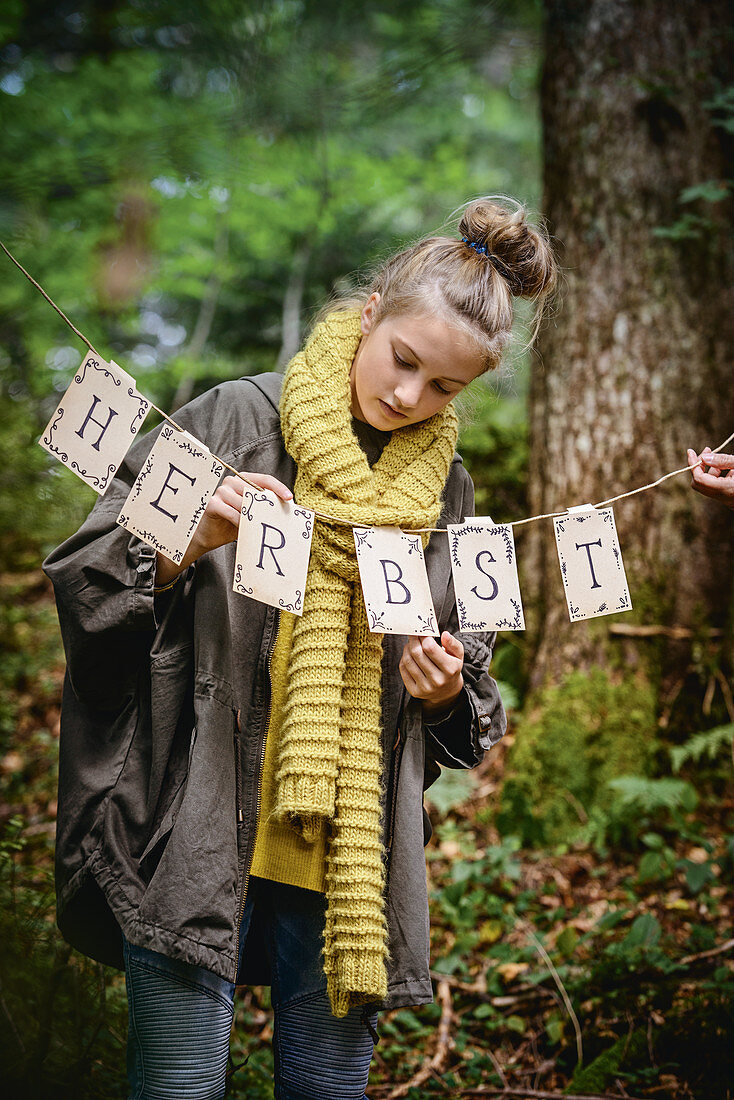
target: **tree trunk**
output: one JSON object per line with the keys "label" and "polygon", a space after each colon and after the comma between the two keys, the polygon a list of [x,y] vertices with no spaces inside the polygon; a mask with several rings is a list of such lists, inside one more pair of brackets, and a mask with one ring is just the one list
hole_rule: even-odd
{"label": "tree trunk", "polygon": [[301,343],[301,313],[308,265],[311,254],[311,243],[304,242],[296,250],[293,257],[289,281],[284,294],[282,312],[282,339],[275,369],[282,371],[298,351]]}
{"label": "tree trunk", "polygon": [[[703,3],[657,0],[546,0],[546,35],[542,93],[544,132],[544,208],[564,274],[558,309],[542,335],[531,384],[531,515],[599,502],[686,465],[685,447],[718,446],[734,429],[732,202],[732,98],[721,95],[734,81],[732,9],[722,0]],[[531,688],[559,682],[570,669],[634,668],[655,686],[664,723],[671,708],[678,722],[700,708],[706,682],[731,640],[733,513],[691,491],[689,474],[682,474],[659,487],[615,504],[615,514],[634,612],[569,624],[551,520],[530,524],[524,549],[532,647]],[[694,637],[616,634],[608,629],[615,621],[690,628]],[[686,201],[685,189],[706,183],[706,197]],[[711,627],[725,632],[697,652],[696,639],[708,636]],[[692,676],[693,657],[709,668]]]}
{"label": "tree trunk", "polygon": [[[228,222],[225,217],[217,233],[214,244],[213,268],[201,301],[196,323],[190,340],[184,352],[184,358],[194,364],[201,358],[210,334],[215,315],[222,284],[220,270],[227,257],[229,244],[229,231]],[[174,413],[192,398],[196,381],[196,373],[190,373],[181,378],[174,395],[171,405],[171,412]]]}

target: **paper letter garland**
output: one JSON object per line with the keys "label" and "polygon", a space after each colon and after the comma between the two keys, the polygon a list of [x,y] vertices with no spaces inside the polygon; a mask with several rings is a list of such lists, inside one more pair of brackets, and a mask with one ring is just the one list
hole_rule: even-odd
{"label": "paper letter garland", "polygon": [[570,619],[574,621],[632,609],[612,508],[597,510],[591,504],[569,510],[569,516],[553,519],[559,559]]}
{"label": "paper letter garland", "polygon": [[435,635],[439,632],[426,571],[421,539],[419,535],[405,533],[395,527],[354,527],[354,536],[361,583],[371,632],[413,635]]}
{"label": "paper letter garland", "polygon": [[164,425],[118,517],[118,523],[174,562],[180,563],[211,495],[215,491],[225,468],[204,445],[186,432],[177,431],[168,425]]}
{"label": "paper letter garland", "polygon": [[[39,443],[99,493],[103,493],[124,457],[123,439],[128,446],[152,404],[137,392],[134,380],[114,363],[105,363],[85,338],[0,240],[0,247],[90,349],[78,373],[58,406]],[[571,621],[632,609],[612,509],[587,505],[570,509],[568,515],[553,517],[560,565]],[[204,491],[194,507],[185,537],[177,530],[173,540],[169,533],[162,536],[173,544],[167,548],[154,531],[136,527],[135,515],[142,510],[144,521],[153,508],[160,508],[160,496],[143,507],[140,500],[145,476],[151,472],[150,457],[117,521],[179,562],[213,491],[200,470],[191,484]],[[482,566],[496,566],[501,561],[490,548],[491,561],[478,550],[474,558],[474,569],[489,579],[490,585],[481,596],[478,585],[462,588],[464,577],[457,583],[457,571],[465,564],[457,549],[456,561],[451,555],[456,588],[463,605],[457,608],[465,630],[478,630],[483,615],[471,614],[466,592],[487,603],[506,594],[516,615],[499,616],[498,628],[522,629],[522,605],[516,588],[517,601],[509,595],[513,582],[505,575],[503,581]],[[396,611],[389,587],[404,581],[399,562],[386,559],[380,563],[388,596],[384,612],[374,609],[372,630],[386,629],[381,622]],[[76,391],[94,371],[100,389],[102,377],[117,389],[112,401],[108,401],[107,386],[104,393],[91,392],[91,402],[85,388],[83,397]],[[209,474],[219,469],[214,488],[225,467],[238,473],[189,436],[190,447],[211,463]],[[701,462],[665,474],[656,481],[611,498],[608,503],[654,488],[669,478],[696,468]],[[515,569],[511,525],[506,525],[507,564]],[[365,529],[354,529],[360,567],[360,538],[370,541]],[[130,403],[118,408],[119,389],[126,386]],[[167,479],[160,490],[176,494],[181,490]],[[586,574],[574,572],[586,553]],[[422,607],[431,620],[436,618],[432,603]],[[418,633],[436,632],[423,627],[423,618],[418,614]],[[734,438],[734,432],[715,450],[720,453]],[[550,516],[533,516],[516,522],[525,523]],[[178,426],[156,408],[175,430]],[[412,534],[399,532],[403,539],[413,538]],[[244,581],[235,577],[235,590]],[[399,573],[388,576],[394,565]],[[171,464],[169,478],[176,468]],[[189,495],[184,491],[180,503]]]}
{"label": "paper letter garland", "polygon": [[65,393],[39,441],[42,446],[69,468],[99,494],[103,494],[117,471],[128,449],[150,408],[150,403],[137,392],[135,380],[114,362],[108,363],[89,352]]}
{"label": "paper letter garland", "polygon": [[313,529],[314,512],[296,505],[293,500],[284,503],[273,492],[244,489],[238,535],[233,588],[235,592],[249,596],[259,601],[301,615],[302,611]]}
{"label": "paper letter garland", "polygon": [[[135,380],[114,362],[107,362],[89,351],[38,442],[101,495],[106,491],[152,404],[138,392]],[[203,443],[171,423],[164,425],[118,517],[118,523],[176,563],[180,563],[227,465],[211,453]],[[245,490],[236,553],[234,591],[299,615],[302,611],[315,514],[291,501],[284,503],[270,491]],[[475,517],[447,528],[460,632],[525,629],[512,525],[495,525],[489,517]],[[420,535],[391,527],[353,528],[363,594],[371,631],[412,635],[437,635],[438,626],[429,586]],[[571,622],[632,609],[612,508],[598,509],[585,505],[553,519],[560,566]]]}
{"label": "paper letter garland", "polygon": [[449,525],[447,529],[451,564],[460,631],[469,632],[500,630],[524,630],[525,626],[518,577],[513,533],[510,525],[495,525],[490,518],[477,517],[458,525]]}

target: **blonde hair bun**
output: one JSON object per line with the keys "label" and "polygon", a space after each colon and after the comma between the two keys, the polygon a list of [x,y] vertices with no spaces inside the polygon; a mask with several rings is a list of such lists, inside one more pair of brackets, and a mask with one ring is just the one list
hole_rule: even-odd
{"label": "blonde hair bun", "polygon": [[[523,204],[502,196],[489,196],[472,200],[455,211],[446,235],[423,237],[383,262],[368,282],[351,295],[335,297],[322,311],[321,317],[333,310],[361,309],[372,294],[380,294],[374,317],[375,324],[394,314],[441,317],[466,333],[475,342],[484,369],[496,369],[511,338],[516,296],[534,300],[531,345],[537,334],[545,303],[556,283],[556,267],[549,240],[542,226],[529,224]],[[453,229],[460,214],[459,239]]]}
{"label": "blonde hair bun", "polygon": [[[511,293],[516,297],[535,299],[550,292],[555,284],[556,266],[547,238],[527,222],[524,205],[502,197],[492,196],[471,201],[464,208],[458,229],[480,263],[490,262],[507,281]],[[486,253],[479,251],[473,246],[486,249]]]}

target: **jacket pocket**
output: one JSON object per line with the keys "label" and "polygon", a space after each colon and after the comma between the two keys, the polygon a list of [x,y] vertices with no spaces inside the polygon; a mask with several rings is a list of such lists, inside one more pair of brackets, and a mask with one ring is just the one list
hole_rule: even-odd
{"label": "jacket pocket", "polygon": [[159,858],[165,846],[164,842],[170,834],[175,824],[186,790],[196,738],[197,730],[195,726],[192,730],[190,741],[187,767],[178,785],[174,790],[169,804],[139,858],[139,863],[141,867],[153,853]]}

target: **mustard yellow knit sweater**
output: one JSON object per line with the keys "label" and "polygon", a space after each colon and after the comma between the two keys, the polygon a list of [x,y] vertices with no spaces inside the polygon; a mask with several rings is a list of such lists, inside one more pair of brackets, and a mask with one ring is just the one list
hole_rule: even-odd
{"label": "mustard yellow knit sweater", "polygon": [[272,695],[262,776],[260,808],[251,872],[255,876],[290,885],[322,892],[325,886],[326,852],[326,832],[321,831],[313,842],[308,841],[288,824],[275,819],[273,815],[276,797],[276,776],[280,746],[283,707],[286,695],[288,666],[296,616],[283,610],[280,617],[280,623],[271,662]]}

